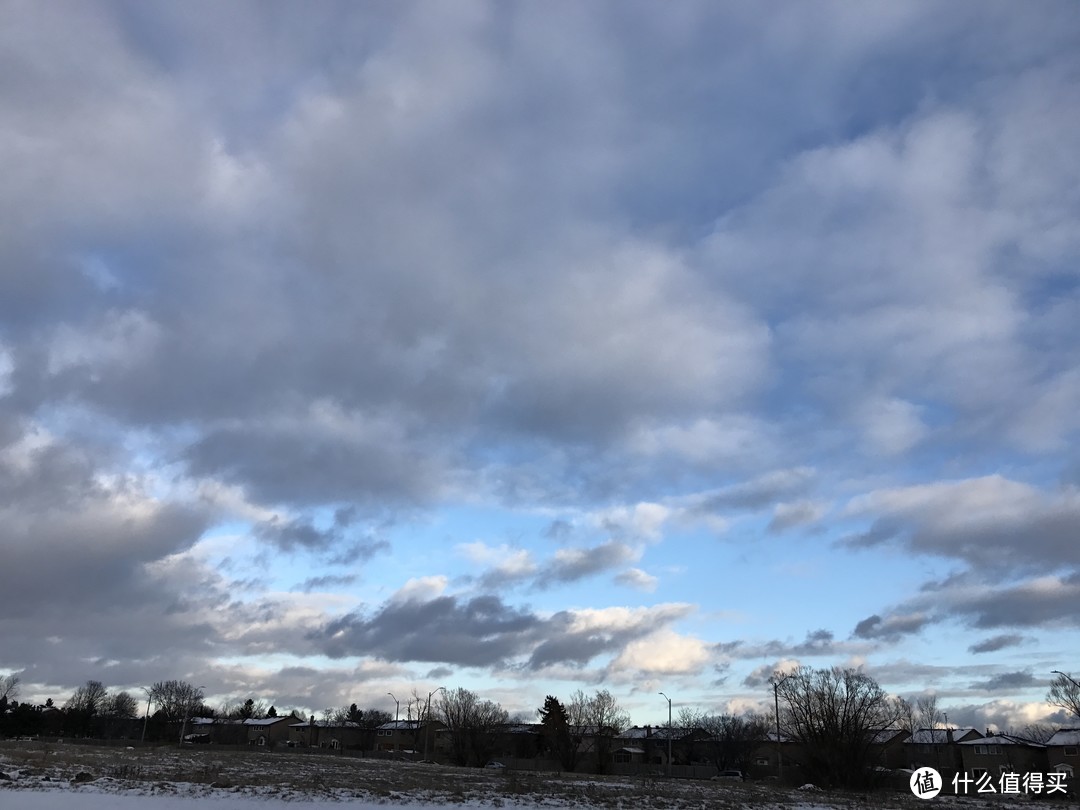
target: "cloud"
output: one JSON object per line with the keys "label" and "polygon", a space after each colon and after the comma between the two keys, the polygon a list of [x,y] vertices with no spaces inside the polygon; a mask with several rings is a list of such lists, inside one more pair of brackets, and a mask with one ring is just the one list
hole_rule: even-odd
{"label": "cloud", "polygon": [[584,549],[574,548],[557,550],[552,560],[541,569],[536,579],[536,586],[542,589],[577,581],[609,569],[637,561],[641,553],[623,542],[612,540],[596,546]]}
{"label": "cloud", "polygon": [[1035,679],[1029,671],[1017,671],[1019,672],[1000,673],[984,681],[976,682],[971,684],[970,689],[986,692],[993,692],[1010,691],[1014,693],[1035,684]]}
{"label": "cloud", "polygon": [[667,628],[629,642],[612,662],[608,671],[620,677],[633,677],[631,673],[650,675],[691,675],[699,673],[709,661],[709,655],[706,644],[698,639],[678,634]]}
{"label": "cloud", "polygon": [[298,585],[293,589],[308,593],[314,591],[350,585],[357,581],[356,575],[321,575],[323,576],[310,577]]}
{"label": "cloud", "polygon": [[694,496],[691,503],[687,504],[688,510],[693,513],[702,513],[726,510],[758,510],[769,506],[783,498],[803,493],[812,485],[816,472],[809,468],[793,468],[774,471],[745,482]]}
{"label": "cloud", "polygon": [[1016,634],[1003,634],[994,636],[972,645],[968,648],[970,653],[977,654],[993,652],[1022,644],[1024,640],[1023,636]]}
{"label": "cloud", "polygon": [[298,517],[286,518],[276,514],[255,524],[252,530],[258,538],[269,543],[286,552],[301,550],[329,553],[338,564],[348,564],[369,559],[380,552],[389,550],[389,544],[366,536],[359,539],[350,540],[350,528],[355,516],[350,510],[338,509],[331,524],[325,528],[318,527],[310,520]]}
{"label": "cloud", "polygon": [[824,505],[810,501],[803,500],[794,502],[777,504],[774,509],[773,517],[769,523],[767,529],[772,532],[781,532],[794,527],[815,523],[823,518],[827,510]]}
{"label": "cloud", "polygon": [[[971,646],[972,654],[1007,649],[1019,627],[1037,648],[1051,631],[1076,631],[1079,497],[1073,478],[1080,395],[1075,349],[1080,164],[1070,136],[1080,128],[1075,15],[1066,3],[1032,14],[1001,4],[821,5],[778,16],[714,5],[409,6],[345,9],[327,21],[288,5],[189,8],[127,3],[64,7],[21,3],[0,9],[0,48],[15,82],[0,87],[5,126],[0,155],[0,523],[4,548],[18,564],[0,571],[0,667],[27,666],[41,684],[68,684],[99,673],[132,684],[205,671],[225,688],[275,690],[288,701],[343,702],[351,667],[224,667],[240,656],[363,656],[365,676],[407,679],[412,661],[487,668],[492,679],[554,674],[589,680],[620,658],[638,672],[653,642],[670,672],[702,653],[674,624],[693,608],[604,608],[610,582],[675,599],[688,577],[657,578],[638,567],[653,543],[675,550],[702,528],[725,535],[724,552],[761,540],[777,547],[848,533],[847,542],[828,548],[821,570],[849,564],[852,548],[879,564],[899,549],[908,565],[961,567],[895,605],[839,614],[855,637],[837,642],[835,626],[795,637],[705,645],[709,657],[728,656],[737,682],[751,657],[876,656],[946,623],[1001,633]],[[408,560],[446,552],[422,527],[476,508],[552,523],[548,550],[526,538],[462,552],[478,573],[471,581],[451,567],[407,582]],[[359,566],[381,604],[358,607],[339,593]],[[289,578],[288,555],[322,565]],[[724,563],[699,543],[692,552],[704,566]],[[554,615],[504,595],[534,594]],[[463,580],[478,586],[470,598],[448,590]],[[394,525],[409,551],[387,544]]]}
{"label": "cloud", "polygon": [[694,607],[684,604],[663,604],[647,608],[628,609],[624,608],[588,609],[557,613],[550,619],[540,642],[531,653],[528,663],[530,669],[544,669],[556,664],[570,664],[583,666],[600,654],[614,652],[624,648],[627,644],[664,628],[671,623],[692,613]]}
{"label": "cloud", "polygon": [[539,566],[534,562],[532,553],[522,548],[516,548],[503,544],[495,548],[479,541],[457,545],[457,550],[474,564],[485,566],[487,570],[480,576],[480,583],[483,588],[493,590],[520,582],[536,575]]}
{"label": "cloud", "polygon": [[870,546],[889,541],[900,543],[916,551],[964,560],[974,568],[992,571],[1024,571],[1052,569],[1063,565],[1080,566],[1080,549],[1072,540],[1080,523],[1080,493],[1071,488],[1049,493],[1027,484],[995,475],[978,478],[880,490],[852,499],[846,511],[853,516],[876,516],[870,532],[848,539],[849,546]]}
{"label": "cloud", "polygon": [[340,658],[363,653],[396,662],[417,661],[463,666],[488,667],[500,665],[524,653],[537,632],[544,624],[540,618],[526,610],[508,606],[496,597],[480,596],[463,602],[451,596],[425,597],[431,590],[417,586],[386,604],[369,617],[351,613],[328,622],[323,628],[309,637],[330,658]]}
{"label": "cloud", "polygon": [[715,650],[725,656],[738,660],[749,660],[767,657],[786,659],[822,657],[866,652],[867,646],[864,642],[837,641],[832,631],[823,628],[808,632],[802,641],[795,642],[788,640],[773,640],[758,643],[742,640],[721,643],[714,645]]}
{"label": "cloud", "polygon": [[[478,581],[482,588],[491,590],[506,587],[522,582],[529,582],[534,589],[545,590],[579,581],[638,560],[642,554],[640,550],[622,541],[610,540],[594,546],[557,549],[547,561],[537,562],[529,550],[502,545],[494,548],[479,541],[458,545],[458,550],[473,563],[486,566]],[[636,582],[647,582],[639,577]]]}
{"label": "cloud", "polygon": [[767,685],[771,686],[771,680],[775,674],[788,674],[798,669],[801,665],[797,659],[781,659],[770,665],[764,664],[757,667],[744,679],[743,686],[752,689],[759,689]]}
{"label": "cloud", "polygon": [[923,614],[916,613],[907,615],[897,614],[891,615],[884,618],[876,614],[858,622],[853,632],[855,637],[866,639],[881,639],[894,642],[903,636],[920,632],[931,622],[930,618]]}
{"label": "cloud", "polygon": [[658,578],[638,568],[630,568],[618,574],[614,579],[617,584],[623,585],[644,592],[649,593],[654,592],[658,584]]}

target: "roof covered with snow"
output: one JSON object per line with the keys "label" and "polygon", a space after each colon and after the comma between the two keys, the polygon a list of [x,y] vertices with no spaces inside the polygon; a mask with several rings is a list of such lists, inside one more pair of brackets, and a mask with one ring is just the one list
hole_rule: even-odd
{"label": "roof covered with snow", "polygon": [[980,738],[984,735],[976,729],[969,727],[961,727],[949,729],[919,729],[913,732],[911,737],[905,742],[911,744],[947,744],[950,740],[950,731],[952,741],[957,742],[972,734],[976,735]]}
{"label": "roof covered with snow", "polygon": [[394,720],[378,726],[378,730],[400,730],[398,731],[414,730],[422,726],[422,721],[416,720]]}
{"label": "roof covered with snow", "polygon": [[[625,730],[617,736],[621,739],[642,739],[657,738],[666,740],[669,735],[669,729],[665,726],[652,726],[640,727],[636,726]],[[690,735],[695,729],[680,727],[674,727],[670,729],[670,736],[674,739],[680,739]]]}
{"label": "roof covered with snow", "polygon": [[1001,734],[997,734],[989,737],[961,741],[957,744],[966,746],[977,745],[985,745],[1020,746],[1038,748],[1046,747],[1042,744],[1009,735]]}
{"label": "roof covered with snow", "polygon": [[1056,732],[1046,743],[1047,747],[1054,746],[1080,746],[1080,728],[1062,728]]}

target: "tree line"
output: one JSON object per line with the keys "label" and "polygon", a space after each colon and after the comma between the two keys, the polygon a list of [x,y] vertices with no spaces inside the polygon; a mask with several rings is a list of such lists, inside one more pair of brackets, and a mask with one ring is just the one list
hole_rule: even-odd
{"label": "tree line", "polygon": [[[769,734],[802,744],[800,767],[806,777],[824,786],[863,787],[874,775],[881,732],[892,729],[939,728],[943,717],[933,696],[911,702],[886,693],[870,675],[854,669],[802,667],[786,674],[776,673],[770,680],[776,713],[710,714],[687,708],[680,709],[677,728],[700,730],[700,737],[679,745],[679,755],[687,760],[707,760],[720,769],[747,769],[753,755]],[[601,771],[610,763],[614,741],[630,726],[629,714],[606,688],[589,695],[578,689],[565,702],[549,694],[533,716],[511,717],[504,707],[460,686],[451,690],[439,689],[425,697],[414,691],[406,711],[419,749],[420,732],[428,733],[426,721],[437,720],[445,727],[451,761],[459,765],[484,765],[513,721],[524,724],[539,719],[539,734],[522,734],[520,757],[548,756],[566,771],[575,771],[586,757]],[[141,701],[126,691],[110,693],[100,681],[90,680],[76,690],[60,710],[50,700],[39,706],[18,703],[20,678],[13,674],[0,679],[0,736],[42,735],[110,736],[140,717]],[[148,740],[165,739],[173,726],[197,716],[236,720],[279,716],[276,707],[254,698],[224,704],[216,711],[205,703],[203,689],[180,680],[168,680],[144,690],[143,732]],[[378,708],[361,709],[354,703],[347,707],[324,709],[323,722],[332,725],[352,724],[371,731],[395,718]],[[1060,671],[1051,683],[1046,701],[1080,720],[1080,682]],[[1054,730],[1037,724],[1021,730],[1018,735],[1039,743]],[[304,721],[302,713],[293,710],[291,716]]]}

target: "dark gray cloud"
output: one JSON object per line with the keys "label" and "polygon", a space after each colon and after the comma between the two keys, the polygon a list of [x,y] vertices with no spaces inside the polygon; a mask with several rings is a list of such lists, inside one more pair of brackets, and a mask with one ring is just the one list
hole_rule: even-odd
{"label": "dark gray cloud", "polygon": [[987,638],[968,647],[970,653],[978,654],[994,652],[1011,647],[1021,645],[1024,641],[1024,637],[1018,634],[1002,634]]}
{"label": "dark gray cloud", "polygon": [[0,610],[8,619],[54,617],[98,609],[108,610],[118,602],[161,604],[163,597],[154,594],[149,568],[164,557],[190,549],[213,518],[211,514],[197,505],[156,500],[146,492],[145,483],[132,478],[114,478],[109,470],[96,468],[91,449],[55,442],[34,443],[25,435],[21,443],[9,445],[0,456],[0,516],[3,547],[15,564],[0,566]]}
{"label": "dark gray cloud", "polygon": [[813,485],[817,473],[808,467],[774,471],[751,480],[702,495],[696,498],[691,508],[694,513],[710,513],[734,510],[757,510],[767,508],[779,501],[803,494]]}
{"label": "dark gray cloud", "polygon": [[637,560],[639,553],[631,546],[622,542],[612,540],[590,548],[578,549],[562,549],[557,552],[552,560],[540,570],[535,580],[535,586],[542,589],[580,580],[614,568],[624,566]]}
{"label": "dark gray cloud", "polygon": [[323,575],[321,576],[311,577],[294,587],[293,590],[309,593],[315,591],[330,589],[337,587],[349,585],[355,582],[359,578],[355,575]]}
{"label": "dark gray cloud", "polygon": [[1024,582],[1008,587],[986,588],[974,594],[957,594],[950,602],[951,612],[978,629],[1052,627],[1080,627],[1080,617],[1073,608],[1080,596],[1080,570],[1064,577],[1052,577]]}
{"label": "dark gray cloud", "polygon": [[833,632],[823,628],[813,631],[809,631],[803,641],[798,642],[775,640],[759,643],[740,640],[713,645],[714,649],[721,654],[738,660],[749,660],[767,657],[778,659],[791,658],[808,658],[818,656],[834,656],[840,654],[853,654],[865,651],[866,644],[836,641]]}
{"label": "dark gray cloud", "polygon": [[918,633],[931,623],[931,618],[923,614],[894,614],[883,617],[876,614],[858,622],[853,632],[854,637],[865,639],[895,641],[906,635]]}
{"label": "dark gray cloud", "polygon": [[302,518],[284,519],[277,515],[254,525],[253,530],[255,536],[286,552],[300,550],[315,552],[330,552],[330,562],[345,565],[368,560],[376,554],[389,549],[389,544],[366,535],[356,538],[357,531],[350,531],[355,514],[352,509],[338,509],[330,526],[323,528],[316,527],[312,521]]}
{"label": "dark gray cloud", "polygon": [[1014,693],[1036,684],[1035,678],[1029,671],[1019,671],[997,674],[986,680],[972,683],[970,689],[985,692],[1005,692]]}
{"label": "dark gray cloud", "polygon": [[545,622],[527,610],[508,606],[494,596],[478,596],[465,602],[446,595],[427,601],[409,599],[388,603],[368,618],[353,613],[332,621],[310,638],[330,657],[337,658],[360,654],[371,655],[391,661],[422,661],[481,667],[500,665],[520,655],[528,649]]}
{"label": "dark gray cloud", "polygon": [[362,654],[390,661],[423,661],[460,666],[540,669],[562,664],[581,667],[601,654],[614,652],[688,614],[688,605],[662,605],[630,611],[618,609],[573,612],[564,610],[545,619],[527,609],[509,606],[497,597],[486,595],[465,599],[454,596],[438,596],[427,600],[421,596],[395,597],[368,617],[353,613],[332,621],[307,636],[325,654],[334,658]]}
{"label": "dark gray cloud", "polygon": [[1073,541],[1080,526],[1080,496],[1070,488],[1049,494],[1030,485],[996,476],[873,492],[855,500],[849,509],[853,514],[878,515],[868,532],[848,540],[850,545],[866,547],[886,542],[897,542],[918,552],[962,559],[974,568],[994,574],[1054,570],[1061,566],[1080,566],[1080,547]]}

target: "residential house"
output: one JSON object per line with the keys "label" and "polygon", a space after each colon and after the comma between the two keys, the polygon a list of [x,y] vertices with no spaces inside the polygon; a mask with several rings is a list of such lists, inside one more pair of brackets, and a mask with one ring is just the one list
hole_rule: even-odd
{"label": "residential house", "polygon": [[939,772],[946,784],[950,783],[953,776],[962,771],[964,767],[961,749],[959,743],[983,738],[983,734],[971,727],[914,730],[903,744],[906,753],[907,767],[914,770],[923,767],[933,768]]}
{"label": "residential house", "polygon": [[201,717],[191,718],[188,722],[189,733],[185,734],[185,741],[191,744],[243,745],[271,746],[286,742],[289,736],[289,725],[297,720],[292,715],[280,717],[237,719]]}
{"label": "residential house", "polygon": [[444,745],[438,734],[445,728],[444,724],[436,720],[427,721],[419,720],[396,720],[380,725],[376,731],[376,750],[383,752],[394,752],[419,758],[425,754],[432,755],[437,751],[441,751]]}
{"label": "residential house", "polygon": [[871,742],[871,753],[879,767],[891,770],[908,768],[908,753],[904,745],[911,736],[910,732],[903,729],[889,728],[875,732]]}
{"label": "residential house", "polygon": [[804,755],[803,744],[798,740],[781,732],[779,739],[775,731],[768,731],[753,751],[749,768],[749,775],[754,778],[778,778],[782,776],[785,782],[794,781],[801,781],[801,772]]}
{"label": "residential house", "polygon": [[536,759],[540,755],[544,747],[543,732],[543,725],[536,723],[510,723],[503,725],[495,736],[495,742],[492,755],[497,760],[509,759],[514,760]]}
{"label": "residential house", "polygon": [[708,747],[709,733],[701,728],[656,726],[635,726],[625,730],[616,736],[612,753],[613,763],[632,764],[639,763],[666,767],[668,763],[669,737],[672,763],[681,765],[710,764]]}
{"label": "residential house", "polygon": [[1008,773],[1024,774],[1031,773],[1045,773],[1047,769],[1047,753],[1045,745],[1011,735],[1001,733],[989,734],[985,737],[960,741],[957,745],[961,751],[962,763],[962,770],[975,780],[981,780],[985,774],[989,774],[994,785],[998,787],[1001,774]]}
{"label": "residential house", "polygon": [[289,725],[288,734],[288,746],[295,747],[339,749],[360,747],[365,730],[359,724],[351,721],[318,721],[312,716],[308,721],[294,722]]}
{"label": "residential house", "polygon": [[290,725],[296,721],[290,714],[282,717],[250,718],[239,721],[244,729],[247,744],[251,745],[272,747],[280,743],[286,743],[289,738]]}
{"label": "residential house", "polygon": [[1046,743],[1047,761],[1048,769],[1066,773],[1066,782],[1075,790],[1074,782],[1080,770],[1080,728],[1061,728]]}

